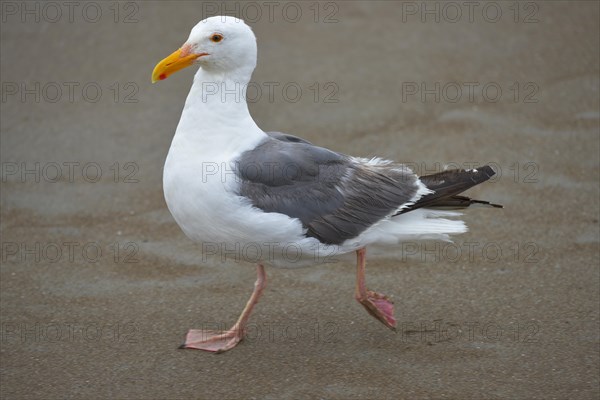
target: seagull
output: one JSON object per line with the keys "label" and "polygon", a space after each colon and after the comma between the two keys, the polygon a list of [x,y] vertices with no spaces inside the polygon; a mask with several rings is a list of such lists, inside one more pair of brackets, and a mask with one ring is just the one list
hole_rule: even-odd
{"label": "seagull", "polygon": [[266,285],[265,266],[289,268],[328,263],[337,255],[355,252],[357,260],[355,298],[372,316],[392,330],[396,327],[393,304],[386,295],[367,289],[365,279],[366,247],[370,245],[393,246],[408,240],[449,240],[450,235],[467,232],[464,222],[453,218],[461,214],[446,208],[463,208],[476,204],[502,206],[460,195],[464,191],[490,179],[496,172],[489,166],[469,170],[455,169],[419,177],[407,165],[379,158],[363,158],[346,155],[315,145],[299,137],[278,132],[265,132],[259,128],[249,113],[245,92],[257,62],[256,38],[250,27],[240,19],[228,16],[216,16],[200,21],[180,48],[158,63],[152,73],[152,83],[157,82],[188,66],[199,65],[164,165],[163,182],[165,200],[174,219],[189,238],[201,244],[204,253],[225,255],[238,261],[251,261],[257,264],[257,279],[251,296],[236,323],[228,330],[219,331],[200,329],[190,329],[181,348],[220,352],[232,349],[243,339],[249,318]]}

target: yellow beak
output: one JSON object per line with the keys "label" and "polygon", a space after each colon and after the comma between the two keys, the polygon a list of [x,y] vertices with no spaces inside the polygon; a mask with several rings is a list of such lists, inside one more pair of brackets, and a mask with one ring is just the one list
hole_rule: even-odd
{"label": "yellow beak", "polygon": [[191,53],[191,48],[188,46],[184,46],[177,50],[157,64],[152,73],[152,83],[165,79],[172,74],[180,70],[193,64],[196,59],[202,56],[209,55],[206,53],[201,53],[199,54]]}

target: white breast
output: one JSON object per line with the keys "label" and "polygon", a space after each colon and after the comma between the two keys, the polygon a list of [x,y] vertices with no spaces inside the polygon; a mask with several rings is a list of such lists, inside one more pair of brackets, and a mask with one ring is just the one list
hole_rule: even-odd
{"label": "white breast", "polygon": [[[234,171],[235,161],[243,152],[252,149],[267,136],[254,122],[245,103],[225,103],[211,104],[215,99],[202,100],[199,83],[206,79],[199,70],[187,100],[164,166],[163,179],[164,194],[167,205],[174,218],[187,236],[203,245],[203,250],[225,252],[237,261],[243,260],[275,265],[288,264],[273,248],[290,246],[314,247],[316,240],[303,237],[304,230],[299,220],[277,213],[265,213],[251,205],[249,200],[238,195],[240,182]],[[304,255],[308,255],[310,251],[303,249]]]}

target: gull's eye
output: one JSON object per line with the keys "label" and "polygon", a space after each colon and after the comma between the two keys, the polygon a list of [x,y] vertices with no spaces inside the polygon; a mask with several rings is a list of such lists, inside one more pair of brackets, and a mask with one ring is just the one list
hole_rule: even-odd
{"label": "gull's eye", "polygon": [[217,43],[223,40],[223,36],[220,34],[216,34],[215,32],[210,38],[211,41],[215,43]]}

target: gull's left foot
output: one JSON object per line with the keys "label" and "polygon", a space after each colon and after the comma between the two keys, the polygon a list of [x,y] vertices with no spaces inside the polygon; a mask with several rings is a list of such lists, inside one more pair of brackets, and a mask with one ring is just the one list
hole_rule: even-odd
{"label": "gull's left foot", "polygon": [[248,320],[254,306],[258,301],[266,285],[266,274],[263,265],[259,264],[257,267],[257,279],[255,283],[254,290],[243,311],[234,326],[228,330],[222,331],[195,329],[188,330],[185,341],[179,348],[184,349],[197,349],[211,352],[220,353],[232,349],[243,339]]}

